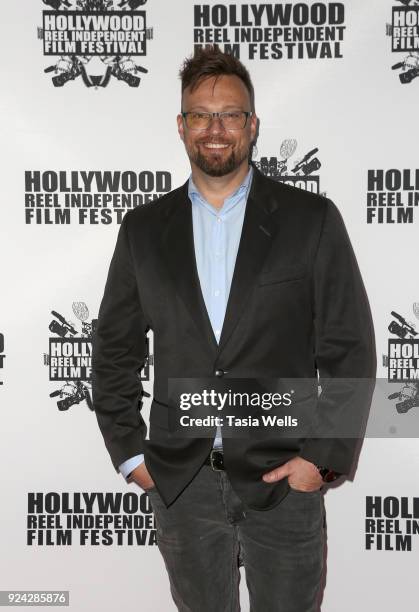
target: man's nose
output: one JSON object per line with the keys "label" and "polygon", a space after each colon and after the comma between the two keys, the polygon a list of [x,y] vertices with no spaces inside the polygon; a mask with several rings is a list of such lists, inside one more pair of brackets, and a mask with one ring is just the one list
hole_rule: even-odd
{"label": "man's nose", "polygon": [[225,132],[226,131],[221,119],[219,116],[215,117],[213,116],[210,123],[209,127],[206,129],[211,133]]}

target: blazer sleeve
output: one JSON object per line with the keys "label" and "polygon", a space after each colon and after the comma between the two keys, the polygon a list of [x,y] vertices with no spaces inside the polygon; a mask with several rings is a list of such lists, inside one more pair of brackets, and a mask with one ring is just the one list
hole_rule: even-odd
{"label": "blazer sleeve", "polygon": [[147,427],[140,413],[142,402],[143,389],[139,375],[147,356],[147,344],[146,335],[149,328],[146,322],[140,303],[127,229],[128,212],[124,217],[119,231],[115,249],[110,265],[104,292],[99,311],[97,325],[92,341],[92,384],[93,406],[104,441],[116,471],[120,471],[118,466],[128,459],[144,452],[144,443]]}
{"label": "blazer sleeve", "polygon": [[314,328],[314,354],[319,381],[322,391],[317,401],[316,424],[313,437],[307,438],[299,455],[305,459],[343,474],[348,474],[351,470],[368,416],[375,384],[376,370],[376,356],[374,328],[368,299],[354,252],[342,218],[335,204],[327,198],[323,222],[312,269],[312,285]]}

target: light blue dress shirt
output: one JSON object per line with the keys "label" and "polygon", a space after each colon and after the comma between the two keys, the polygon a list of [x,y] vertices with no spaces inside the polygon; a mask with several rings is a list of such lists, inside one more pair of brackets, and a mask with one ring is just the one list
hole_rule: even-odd
{"label": "light blue dress shirt", "polygon": [[[234,270],[244,217],[247,199],[253,174],[253,169],[251,165],[248,172],[241,186],[232,195],[225,199],[222,207],[218,209],[209,204],[201,195],[190,176],[188,186],[188,193],[192,206],[193,236],[197,269],[203,296],[215,337],[219,342]],[[126,479],[130,472],[144,461],[144,454],[139,454],[123,462],[119,467],[119,471]],[[220,427],[217,431],[213,447],[219,449],[222,445]]]}

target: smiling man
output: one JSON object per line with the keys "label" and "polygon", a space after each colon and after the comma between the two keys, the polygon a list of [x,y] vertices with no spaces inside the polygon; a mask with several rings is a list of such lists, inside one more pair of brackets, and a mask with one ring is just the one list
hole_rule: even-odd
{"label": "smiling man", "polygon": [[[216,196],[221,197],[216,186],[227,185],[231,191],[233,177],[238,185],[249,170],[249,154],[251,143],[255,140],[257,119],[251,94],[242,80],[234,74],[204,79],[199,85],[185,85],[182,102],[182,113],[177,117],[179,134],[183,141],[192,167],[192,174],[198,182],[206,181],[209,190],[216,192]],[[193,73],[188,78],[193,79]]]}
{"label": "smiling man", "polygon": [[[244,565],[252,612],[315,612],[318,608],[325,539],[325,513],[321,489],[324,483],[350,472],[355,455],[357,439],[286,438],[273,434],[263,438],[228,438],[214,425],[212,438],[183,438],[172,435],[169,424],[168,378],[315,378],[374,378],[376,365],[373,327],[364,286],[342,218],[332,200],[268,179],[250,162],[258,127],[252,83],[248,72],[239,60],[214,48],[199,51],[185,61],[180,74],[182,83],[181,111],[177,117],[178,130],[191,164],[191,175],[183,185],[155,202],[126,213],[120,230],[99,313],[93,348],[93,399],[98,422],[115,469],[147,491],[155,514],[158,544],[166,565],[173,600],[181,612],[223,612],[239,610],[239,566]],[[146,441],[146,425],[140,413],[142,388],[137,374],[146,360],[146,334],[150,328],[154,334],[154,384],[149,437]],[[318,410],[331,410],[321,395]]]}

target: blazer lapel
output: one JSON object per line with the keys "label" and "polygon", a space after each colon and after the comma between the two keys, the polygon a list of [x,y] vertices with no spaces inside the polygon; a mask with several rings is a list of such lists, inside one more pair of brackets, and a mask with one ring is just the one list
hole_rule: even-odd
{"label": "blazer lapel", "polygon": [[188,181],[180,187],[179,191],[169,210],[166,225],[162,233],[161,252],[176,291],[183,301],[202,336],[203,340],[215,359],[225,346],[244,311],[245,305],[257,281],[257,276],[269,251],[275,231],[275,227],[270,215],[277,207],[277,203],[270,198],[269,181],[255,166],[254,174],[247,201],[242,230],[225,316],[219,343],[217,343],[208,314],[200,285],[195,256],[191,202],[188,196]]}
{"label": "blazer lapel", "polygon": [[[191,203],[188,196],[188,180],[180,189],[178,196],[174,204],[174,208],[171,212],[171,216],[167,221],[167,227],[163,230],[161,250],[166,265],[173,282],[174,288],[183,301],[198,329],[201,333],[206,344],[215,355],[218,345],[213,331],[206,307],[201,288],[197,269],[194,245]],[[169,303],[166,308],[171,308]]]}
{"label": "blazer lapel", "polygon": [[225,347],[240,319],[245,309],[247,300],[257,283],[257,277],[270,249],[276,229],[270,214],[277,208],[277,203],[273,202],[267,185],[268,181],[261,172],[254,167],[253,179],[247,202],[240,241],[223,325],[219,342],[218,351],[221,352]]}

